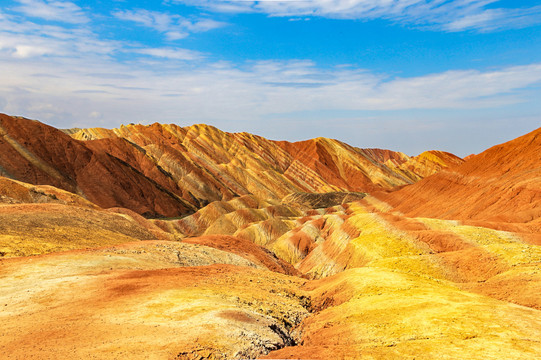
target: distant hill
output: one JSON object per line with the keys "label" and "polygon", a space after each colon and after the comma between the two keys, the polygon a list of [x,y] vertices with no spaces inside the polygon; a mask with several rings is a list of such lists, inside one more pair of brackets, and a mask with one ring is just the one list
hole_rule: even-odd
{"label": "distant hill", "polygon": [[477,155],[470,156],[466,162],[459,166],[439,172],[413,185],[392,193],[378,195],[383,199],[400,211],[409,216],[438,217],[448,219],[469,219],[502,222],[528,222],[541,218],[541,128],[530,133],[505,143],[493,147]]}
{"label": "distant hill", "polygon": [[434,151],[414,157],[388,150],[356,148],[336,140],[321,138],[294,143],[268,140],[262,137],[246,133],[227,133],[208,125],[179,126],[155,124],[149,126],[131,125],[111,130],[99,128],[63,131],[36,121],[0,114],[0,175],[29,183],[51,185],[78,194],[102,207],[125,207],[147,217],[175,217],[190,214],[213,201],[227,201],[239,196],[253,195],[262,200],[279,200],[291,193],[345,191],[368,192],[411,184],[448,166],[460,164],[463,160],[451,154]]}

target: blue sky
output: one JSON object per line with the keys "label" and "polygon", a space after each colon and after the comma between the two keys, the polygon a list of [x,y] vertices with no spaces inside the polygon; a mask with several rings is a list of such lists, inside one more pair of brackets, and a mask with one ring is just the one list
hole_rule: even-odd
{"label": "blue sky", "polygon": [[241,1],[207,0],[120,1],[0,0],[0,112],[34,118],[57,127],[116,127],[124,123],[176,123],[183,126],[198,123],[208,123],[227,131],[247,131],[274,139],[299,140],[322,136],[340,139],[355,146],[388,148],[414,155],[429,149],[447,150],[462,156],[478,152],[541,126],[541,1],[475,0],[340,0]]}

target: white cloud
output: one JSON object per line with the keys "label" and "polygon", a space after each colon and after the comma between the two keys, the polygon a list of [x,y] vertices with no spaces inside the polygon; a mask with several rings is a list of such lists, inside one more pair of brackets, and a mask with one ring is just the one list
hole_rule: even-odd
{"label": "white cloud", "polygon": [[496,5],[500,0],[312,0],[308,1],[296,0],[268,0],[264,1],[226,0],[174,0],[180,3],[184,3],[218,12],[232,12],[236,13],[247,12],[265,13],[271,16],[302,17],[310,16],[343,19],[359,19],[363,20],[384,19],[403,24],[434,28],[451,32],[468,30],[485,31],[492,31],[510,28],[519,28],[541,23],[541,6],[514,8],[489,8],[488,5]]}
{"label": "white cloud", "polygon": [[514,28],[522,28],[541,23],[541,5],[529,8],[521,9],[487,9],[481,12],[469,14],[442,25],[444,29],[451,32],[469,30],[477,30],[486,32]]}
{"label": "white cloud", "polygon": [[172,26],[173,20],[172,16],[168,14],[153,11],[145,10],[127,10],[123,11],[117,11],[113,13],[114,16],[121,20],[136,22],[140,25],[154,29],[161,32],[165,32]]}
{"label": "white cloud", "polygon": [[116,50],[121,48],[120,43],[115,41],[105,41],[101,40],[89,30],[83,27],[64,27],[57,25],[49,25],[37,24],[28,20],[22,20],[17,16],[5,14],[0,12],[0,51],[11,56],[21,58],[28,58],[44,56],[55,57],[85,57],[108,56]]}
{"label": "white cloud", "polygon": [[23,45],[16,45],[15,47],[15,51],[13,54],[14,57],[21,58],[26,58],[36,56],[41,56],[47,54],[53,53],[54,52],[50,49],[46,47],[39,46]]}
{"label": "white cloud", "polygon": [[71,23],[76,24],[89,22],[88,18],[81,8],[72,2],[55,0],[16,0],[20,5],[13,9],[26,15],[26,16],[67,23]]}
{"label": "white cloud", "polygon": [[131,10],[117,11],[112,14],[117,18],[121,20],[134,22],[141,26],[153,29],[165,35],[168,40],[178,40],[186,37],[191,33],[206,32],[226,25],[224,23],[209,19],[204,19],[190,20],[178,15],[140,9],[137,10]]}
{"label": "white cloud", "polygon": [[88,61],[98,58],[110,58],[116,54],[123,53],[139,54],[153,57],[190,61],[202,59],[203,55],[196,51],[178,48],[141,48],[140,44],[123,42],[111,40],[102,40],[95,34],[84,28],[65,28],[60,26],[36,24],[30,21],[19,21],[15,18],[0,12],[0,52],[15,58],[24,59],[46,56],[50,57],[79,58]]}
{"label": "white cloud", "polygon": [[[310,61],[264,61],[249,63],[240,68],[228,63],[222,63],[193,66],[178,65],[178,60],[185,60],[191,56],[172,49],[137,49],[154,57],[153,63],[133,60],[130,64],[122,64],[106,58],[59,58],[54,61],[37,58],[22,62],[10,57],[0,58],[3,64],[3,78],[0,84],[0,98],[6,99],[3,112],[45,119],[55,118],[67,122],[79,118],[80,124],[65,124],[61,126],[118,126],[120,122],[141,121],[174,122],[180,120],[189,123],[210,122],[225,128],[240,121],[261,121],[269,116],[298,112],[339,111],[379,111],[421,109],[475,109],[504,107],[510,104],[517,104],[527,100],[525,92],[529,86],[541,83],[541,63],[482,72],[474,70],[452,71],[410,78],[391,78],[348,66],[322,70]],[[96,118],[88,115],[97,111],[101,113],[100,124],[96,124]]]}
{"label": "white cloud", "polygon": [[103,115],[99,112],[97,111],[93,111],[89,114],[89,118],[94,119],[98,119],[102,118]]}
{"label": "white cloud", "polygon": [[198,52],[185,49],[163,48],[146,48],[142,49],[136,49],[132,51],[140,54],[149,55],[155,57],[171,59],[192,61],[193,60],[201,59],[202,55]]}

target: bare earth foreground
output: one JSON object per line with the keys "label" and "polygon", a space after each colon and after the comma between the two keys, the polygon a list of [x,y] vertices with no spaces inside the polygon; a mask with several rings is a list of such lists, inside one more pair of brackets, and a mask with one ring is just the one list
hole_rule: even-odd
{"label": "bare earth foreground", "polygon": [[[70,131],[71,136],[37,122],[1,115],[0,124],[0,359],[532,359],[541,358],[541,174],[541,129],[463,161],[449,154],[433,151],[414,157],[383,150],[354,148],[334,140],[318,139],[300,143],[273,142],[248,134],[230,134],[205,126],[183,128],[161,125]],[[97,191],[108,182],[116,182],[103,193]],[[52,144],[46,137],[61,139]]]}

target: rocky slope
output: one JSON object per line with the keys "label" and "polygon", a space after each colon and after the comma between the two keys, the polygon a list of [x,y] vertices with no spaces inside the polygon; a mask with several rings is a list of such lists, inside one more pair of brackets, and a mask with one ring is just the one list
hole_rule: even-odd
{"label": "rocky slope", "polygon": [[[539,130],[470,158],[465,164],[450,154],[432,151],[413,158],[395,152],[353,148],[334,140],[318,139],[297,143],[273,142],[248,134],[228,134],[204,125],[185,128],[157,124],[150,126],[129,126],[113,130],[89,129],[72,132],[75,139],[64,137],[60,143],[84,148],[92,154],[103,154],[168,192],[194,212],[179,218],[150,220],[124,207],[104,209],[90,201],[83,189],[77,194],[51,186],[37,185],[0,177],[0,348],[7,359],[81,359],[243,359],[247,358],[290,359],[459,359],[532,359],[541,357],[541,247],[536,185],[539,175]],[[24,173],[38,178],[61,162],[42,155],[36,161],[37,145],[16,138],[5,130],[0,145],[34,160]],[[3,174],[15,177],[9,161],[2,160]],[[439,172],[412,185],[406,185],[434,172]]]}
{"label": "rocky slope", "polygon": [[178,196],[173,190],[177,189],[174,183],[170,183],[171,189],[164,187],[156,180],[147,177],[134,167],[104,151],[92,149],[82,142],[76,140],[56,129],[36,121],[11,117],[0,114],[0,175],[37,185],[51,185],[77,194],[102,207],[122,207],[131,209],[145,216],[174,216],[180,213],[194,211],[194,207]]}
{"label": "rocky slope", "polygon": [[50,185],[78,194],[102,207],[125,207],[147,217],[176,217],[192,213],[213,201],[227,201],[239,196],[253,195],[262,200],[279,200],[292,192],[367,191],[390,188],[415,182],[427,175],[461,162],[456,156],[432,151],[430,156],[409,157],[404,154],[386,150],[354,148],[339,141],[321,138],[297,143],[275,142],[248,133],[230,134],[206,125],[196,125],[184,128],[173,125],[154,124],[150,126],[132,125],[113,130],[101,129],[84,129],[64,132],[38,122],[0,114],[0,175],[38,185]]}
{"label": "rocky slope", "polygon": [[541,218],[541,164],[539,160],[541,153],[541,128],[528,134],[503,144],[495,146],[478,155],[472,156],[462,165],[445,170],[418,183],[391,194],[379,196],[400,211],[411,216],[422,216],[466,220],[472,219],[493,222],[512,222],[525,223]]}
{"label": "rocky slope", "polygon": [[[504,354],[507,359],[538,358],[541,354],[541,299],[537,293],[541,282],[541,248],[526,241],[518,234],[476,226],[462,225],[456,221],[398,216],[375,198],[369,197],[357,202],[306,211],[303,216],[276,217],[270,220],[286,222],[291,230],[258,246],[252,236],[266,229],[258,220],[241,229],[237,237],[208,235],[183,241],[144,241],[31,257],[18,257],[0,260],[0,301],[2,305],[0,343],[8,359],[23,359],[31,356],[43,359],[89,357],[99,359],[131,358],[182,359],[241,359],[245,358],[350,359],[366,356],[377,358],[499,358]],[[97,231],[83,224],[80,230]],[[140,226],[132,221],[131,232]],[[102,232],[103,239],[112,236]],[[64,213],[66,220],[74,216]]]}
{"label": "rocky slope", "polygon": [[[72,134],[74,138],[87,141],[88,146],[104,147],[104,140],[116,144],[123,138],[142,151],[158,166],[170,175],[192,198],[200,201],[193,204],[199,206],[210,201],[228,200],[235,196],[251,194],[261,199],[280,199],[293,192],[366,191],[377,189],[390,189],[396,186],[410,184],[443,168],[462,163],[461,159],[453,155],[435,151],[412,157],[394,151],[375,149],[358,149],[336,140],[320,138],[294,143],[268,140],[259,136],[246,133],[226,133],[208,125],[198,125],[182,128],[175,125],[162,125],[157,123],[149,126],[132,125],[110,130],[97,128],[81,130]],[[125,151],[113,153],[134,166],[141,166],[141,161],[130,161]]]}
{"label": "rocky slope", "polygon": [[97,128],[63,132],[39,122],[0,114],[0,175],[38,185],[50,185],[78,194],[102,207],[125,207],[147,217],[175,217],[192,213],[213,201],[227,201],[239,196],[252,195],[261,200],[280,200],[286,195],[297,192],[369,191],[410,184],[445,167],[462,162],[459,158],[446,153],[432,152],[430,156],[409,157],[404,154],[386,150],[354,148],[339,141],[321,138],[296,143],[270,141],[261,137],[245,133],[230,134],[207,125],[196,125],[184,128],[174,125],[155,124],[148,126],[132,125],[110,130]]}

